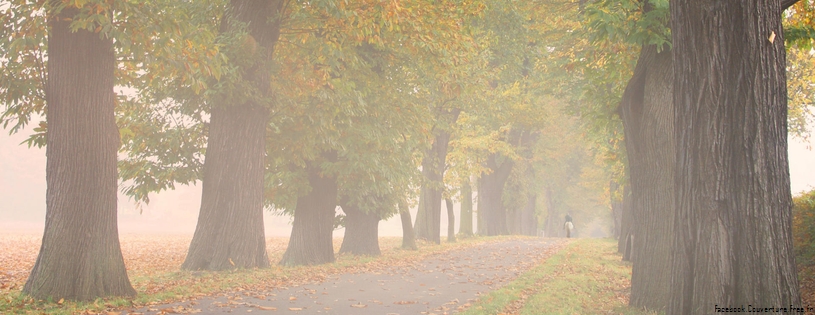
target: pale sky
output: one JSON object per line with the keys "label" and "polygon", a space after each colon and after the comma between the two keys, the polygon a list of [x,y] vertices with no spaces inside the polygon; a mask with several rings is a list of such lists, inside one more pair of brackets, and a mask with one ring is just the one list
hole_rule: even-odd
{"label": "pale sky", "polygon": [[[19,134],[8,136],[4,130],[0,135],[0,232],[25,232],[41,234],[44,225],[45,209],[45,150],[18,144],[25,139],[25,135]],[[200,204],[201,185],[193,186],[178,186],[177,190],[151,196],[151,202],[140,214],[133,203],[123,196],[119,196],[119,227],[121,233],[152,233],[193,234]],[[791,189],[794,195],[815,188],[815,152],[810,148],[815,147],[815,141],[804,143],[791,138],[790,147],[790,165]],[[264,218],[267,236],[288,236],[291,229],[289,217],[277,216],[267,213]],[[401,236],[401,224],[397,215],[389,220],[380,223],[380,236]],[[446,227],[446,215],[442,207],[442,227]],[[340,230],[335,232],[335,236],[340,236],[344,233]],[[442,235],[446,235],[446,228],[442,228]],[[455,208],[458,218],[458,207]],[[412,217],[415,219],[415,208]]]}

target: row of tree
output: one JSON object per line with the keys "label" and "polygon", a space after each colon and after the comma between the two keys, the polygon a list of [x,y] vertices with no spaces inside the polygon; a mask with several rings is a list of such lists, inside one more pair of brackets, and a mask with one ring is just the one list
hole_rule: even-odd
{"label": "row of tree", "polygon": [[[555,234],[566,210],[585,221],[609,199],[603,187],[608,177],[576,127],[581,124],[562,95],[575,92],[577,84],[556,83],[562,47],[546,44],[547,24],[563,26],[560,17],[543,14],[549,8],[532,3],[437,1],[278,1],[250,0],[175,2],[85,1],[18,1],[5,3],[0,40],[3,67],[0,88],[5,109],[0,120],[14,132],[21,130],[39,115],[45,117],[26,143],[47,147],[46,227],[40,254],[23,291],[34,296],[85,300],[108,295],[133,295],[119,247],[116,221],[117,187],[139,202],[149,202],[149,194],[201,180],[203,188],[198,224],[182,269],[218,270],[269,266],[261,215],[265,208],[293,216],[292,234],[281,265],[329,263],[335,260],[331,234],[338,224],[347,229],[340,252],[378,255],[377,222],[399,213],[403,221],[405,247],[415,247],[414,227],[408,207],[418,206],[415,237],[440,242],[441,203],[445,200],[449,221],[448,238],[454,240],[453,200],[462,202],[460,234],[471,235],[476,217],[479,235],[535,234],[542,224]],[[478,190],[478,213],[473,214],[473,188]]]}
{"label": "row of tree", "polygon": [[[545,1],[525,2],[485,1],[277,1],[237,0],[181,2],[75,1],[11,1],[4,10],[1,33],[3,125],[18,132],[37,114],[46,116],[27,143],[47,146],[47,216],[42,249],[24,291],[35,296],[89,299],[100,296],[133,294],[121,259],[116,228],[117,175],[125,194],[146,203],[150,193],[201,180],[203,193],[198,225],[183,268],[216,270],[268,266],[261,213],[265,208],[294,216],[290,242],[281,265],[333,262],[332,232],[338,223],[347,229],[341,252],[377,254],[377,222],[398,213],[403,221],[405,247],[415,247],[412,235],[440,243],[441,204],[444,199],[451,224],[453,200],[462,202],[460,234],[535,234],[540,227],[551,233],[560,230],[561,216],[569,210],[579,223],[587,221],[595,210],[611,208],[621,249],[633,263],[631,304],[678,314],[707,313],[716,305],[798,305],[800,300],[791,249],[789,176],[786,154],[788,123],[787,83],[790,87],[790,130],[805,136],[809,101],[810,2],[804,0],[787,13],[787,37],[781,25],[782,11],[796,1],[767,1],[703,4],[662,0]],[[419,209],[414,227],[408,209],[412,204]],[[473,189],[478,190],[478,212],[472,211]],[[785,41],[791,43],[790,64],[785,58]]]}

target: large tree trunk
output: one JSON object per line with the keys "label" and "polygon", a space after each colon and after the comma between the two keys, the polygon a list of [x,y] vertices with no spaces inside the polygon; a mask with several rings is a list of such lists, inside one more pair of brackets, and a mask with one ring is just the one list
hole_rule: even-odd
{"label": "large tree trunk", "polygon": [[455,233],[455,219],[453,206],[455,206],[451,198],[445,198],[447,214],[448,224],[448,235],[447,242],[456,242]]}
{"label": "large tree trunk", "polygon": [[[436,243],[440,243],[440,230],[441,206],[443,187],[443,174],[445,169],[448,146],[451,134],[446,128],[436,126],[433,131],[434,139],[432,146],[422,161],[422,172],[424,179],[421,190],[419,203],[419,207],[415,224],[415,230],[417,238],[425,239]],[[443,117],[438,119],[448,119],[445,123],[453,125],[461,112],[458,108],[445,113]]]}
{"label": "large tree trunk", "polygon": [[487,166],[494,171],[488,174],[483,172],[479,180],[478,197],[479,211],[483,213],[484,221],[483,225],[479,220],[479,234],[490,236],[495,235],[503,235],[508,234],[507,222],[507,218],[502,199],[504,186],[510,174],[514,162],[508,158],[504,158],[500,166],[497,161],[498,154],[491,154],[487,160]]}
{"label": "large tree trunk", "polygon": [[462,183],[461,191],[461,195],[462,201],[461,200],[460,219],[459,234],[463,236],[473,236],[473,213],[472,190],[469,178]]}
{"label": "large tree trunk", "polygon": [[[226,104],[232,100],[222,99],[213,105],[204,166],[202,199],[197,227],[186,258],[181,268],[193,270],[201,269],[216,270],[239,268],[268,267],[269,263],[265,247],[265,236],[262,216],[265,167],[265,140],[266,128],[269,122],[268,104],[262,104],[253,99],[241,104]],[[251,68],[242,69],[244,79],[250,82],[260,95],[269,96],[270,73],[268,67],[262,66],[269,62],[279,35],[280,17],[283,1],[247,0],[232,0],[221,24],[221,32],[231,32],[235,26],[231,19],[247,24],[248,42],[254,42],[260,47],[255,54],[249,54],[253,60]]]}
{"label": "large tree trunk", "polygon": [[335,261],[333,246],[333,225],[337,203],[337,186],[336,179],[322,174],[320,167],[311,161],[307,166],[308,178],[311,190],[307,195],[298,198],[294,215],[293,226],[288,246],[280,262],[281,265],[307,265],[329,263]]}
{"label": "large tree trunk", "polygon": [[656,46],[650,45],[643,48],[632,78],[629,82],[620,105],[624,124],[629,173],[632,196],[633,224],[633,233],[636,237],[633,246],[631,292],[630,302],[632,306],[664,311],[669,299],[670,274],[664,271],[671,268],[672,240],[674,184],[674,170],[668,165],[674,165],[675,149],[673,134],[672,77],[671,55],[670,51],[657,52]]}
{"label": "large tree trunk", "polygon": [[128,279],[118,239],[117,216],[117,152],[119,145],[119,136],[114,116],[114,73],[116,65],[112,39],[81,29],[73,33],[70,29],[71,19],[80,11],[75,8],[66,8],[55,16],[49,16],[47,80],[46,90],[47,116],[46,220],[42,243],[36,262],[22,292],[38,298],[89,300],[106,296],[131,296],[136,294]]}
{"label": "large tree trunk", "polygon": [[405,249],[416,250],[417,248],[414,230],[413,229],[413,224],[409,208],[406,202],[402,200],[398,204],[400,215],[401,222],[403,233],[402,248]]}
{"label": "large tree trunk", "polygon": [[269,261],[266,250],[263,220],[263,195],[265,164],[265,133],[268,117],[266,110],[259,106],[220,106],[212,109],[208,144],[204,169],[201,207],[195,233],[182,268],[189,270],[221,270],[239,268],[268,267]]}
{"label": "large tree trunk", "polygon": [[345,233],[339,253],[348,253],[356,255],[380,255],[381,253],[378,241],[378,224],[381,219],[377,213],[365,213],[357,207],[348,203],[345,203],[340,206],[346,215],[345,220]]}
{"label": "large tree trunk", "polygon": [[716,306],[742,306],[777,307],[800,306],[799,287],[792,247],[791,224],[791,200],[787,151],[787,104],[785,78],[785,51],[781,20],[781,1],[672,1],[671,7],[675,81],[674,95],[677,150],[676,171],[676,225],[672,293],[668,314],[710,314]]}

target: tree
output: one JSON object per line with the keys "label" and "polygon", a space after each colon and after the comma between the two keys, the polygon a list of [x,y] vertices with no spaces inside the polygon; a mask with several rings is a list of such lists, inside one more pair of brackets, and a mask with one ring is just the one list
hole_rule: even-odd
{"label": "tree", "polygon": [[[202,199],[198,222],[189,250],[182,268],[195,270],[200,269],[217,270],[238,268],[269,267],[266,249],[262,215],[264,200],[265,158],[266,130],[269,123],[270,71],[268,67],[279,35],[284,1],[246,0],[233,0],[228,6],[221,25],[221,31],[236,37],[240,46],[232,48],[233,62],[237,68],[235,81],[248,91],[229,91],[216,97],[212,108],[208,142],[204,165]],[[249,96],[237,97],[239,92]]]}
{"label": "tree", "polygon": [[458,109],[447,110],[439,107],[440,124],[433,127],[432,135],[434,135],[432,146],[427,152],[422,162],[422,173],[425,181],[422,185],[419,203],[419,207],[414,228],[418,238],[426,239],[436,243],[440,243],[440,231],[441,203],[443,195],[443,178],[445,169],[448,147],[451,134],[449,130],[450,126],[456,122],[461,111]]}
{"label": "tree", "polygon": [[413,229],[413,224],[407,203],[404,201],[400,200],[398,206],[403,233],[403,237],[402,244],[401,248],[406,249],[412,250],[416,250],[417,248],[415,236],[415,233]]}
{"label": "tree", "polygon": [[504,189],[504,185],[509,177],[514,162],[509,158],[496,153],[490,155],[487,160],[486,165],[491,172],[482,174],[479,179],[478,192],[478,204],[479,216],[478,232],[479,234],[488,236],[508,234],[506,219],[506,212],[503,203],[502,197]]}
{"label": "tree", "polygon": [[378,224],[381,219],[380,215],[374,211],[363,211],[358,204],[351,203],[346,200],[340,204],[342,209],[345,214],[345,235],[339,253],[349,253],[357,255],[380,255],[381,253],[378,241]]}
{"label": "tree", "polygon": [[671,300],[667,314],[707,314],[716,305],[800,306],[800,296],[791,238],[791,201],[787,154],[787,105],[785,79],[785,55],[781,17],[781,1],[757,1],[729,2],[725,5],[697,2],[673,1],[670,7],[673,50],[675,124],[677,149],[676,162],[675,230]]}
{"label": "tree", "polygon": [[461,198],[461,206],[459,218],[460,218],[459,231],[459,235],[466,237],[473,235],[473,206],[472,189],[469,178],[465,178],[461,186],[460,194]]}
{"label": "tree", "polygon": [[[49,20],[47,50],[47,81],[45,93],[48,123],[46,181],[46,221],[42,244],[37,260],[22,291],[38,298],[89,300],[105,296],[131,296],[136,294],[128,279],[118,239],[117,216],[117,185],[116,156],[119,145],[119,138],[114,116],[115,98],[114,89],[116,62],[113,40],[95,29],[97,25],[77,27],[83,19],[79,17],[93,12],[95,5],[91,4],[81,7],[52,1],[46,8]],[[110,16],[109,8],[101,7],[103,16]]]}
{"label": "tree", "polygon": [[335,211],[337,204],[337,179],[323,170],[321,164],[336,161],[336,153],[326,151],[320,160],[307,162],[306,169],[310,189],[309,193],[297,199],[293,226],[287,249],[280,262],[281,265],[305,265],[329,263],[335,261],[332,238]]}
{"label": "tree", "polygon": [[452,198],[445,198],[446,212],[447,210],[448,227],[447,234],[448,232],[447,242],[456,242],[455,233],[455,223],[454,208],[453,210],[454,204]]}
{"label": "tree", "polygon": [[665,166],[674,164],[675,154],[673,133],[672,80],[671,51],[665,50],[659,51],[655,45],[644,46],[633,76],[625,90],[620,106],[624,125],[630,184],[632,195],[633,236],[637,240],[633,242],[632,268],[631,305],[656,310],[664,309],[668,302],[669,292],[670,274],[664,271],[670,269],[670,256],[673,252],[671,238],[673,227],[674,172],[672,168]]}

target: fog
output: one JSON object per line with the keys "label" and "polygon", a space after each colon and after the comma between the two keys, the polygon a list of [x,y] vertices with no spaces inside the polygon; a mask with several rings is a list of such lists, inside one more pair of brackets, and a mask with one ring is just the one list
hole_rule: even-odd
{"label": "fog", "polygon": [[[45,170],[46,160],[44,148],[29,148],[25,145],[19,145],[28,134],[0,135],[0,232],[25,233],[41,234],[44,228],[45,214]],[[201,197],[201,183],[194,186],[177,186],[176,190],[151,195],[151,204],[139,207],[125,196],[120,194],[119,199],[119,229],[121,234],[192,234],[195,229]],[[791,191],[795,194],[815,188],[815,153],[812,149],[815,145],[815,141],[804,142],[792,138],[789,143]],[[272,237],[288,237],[291,230],[291,217],[276,215],[268,211],[264,213],[265,235]],[[380,223],[379,236],[401,236],[401,224],[397,215]],[[442,236],[446,236],[447,226],[446,210],[442,207],[441,230]],[[342,236],[343,229],[335,230],[335,237]],[[458,218],[459,204],[454,207],[456,218]],[[416,209],[412,209],[412,218],[416,218]],[[588,230],[597,230],[595,225]]]}
{"label": "fog", "polygon": [[[27,138],[27,134],[20,133],[12,135],[3,134],[0,138],[0,232],[41,234],[44,227],[46,206],[45,201],[46,182],[45,177],[46,158],[44,148],[31,148],[18,144]],[[193,186],[177,185],[175,190],[150,195],[150,204],[140,206],[120,193],[118,202],[120,234],[194,234],[201,200],[201,182]],[[289,237],[291,229],[291,217],[278,215],[266,210],[264,214],[265,232],[268,237]],[[401,223],[398,215],[380,222],[379,236],[401,236]],[[446,211],[443,206],[441,235],[446,237],[447,225]],[[339,229],[334,232],[335,237],[343,236],[343,229]],[[454,207],[456,218],[459,214],[459,204]],[[417,214],[414,207],[411,211],[414,221]]]}

